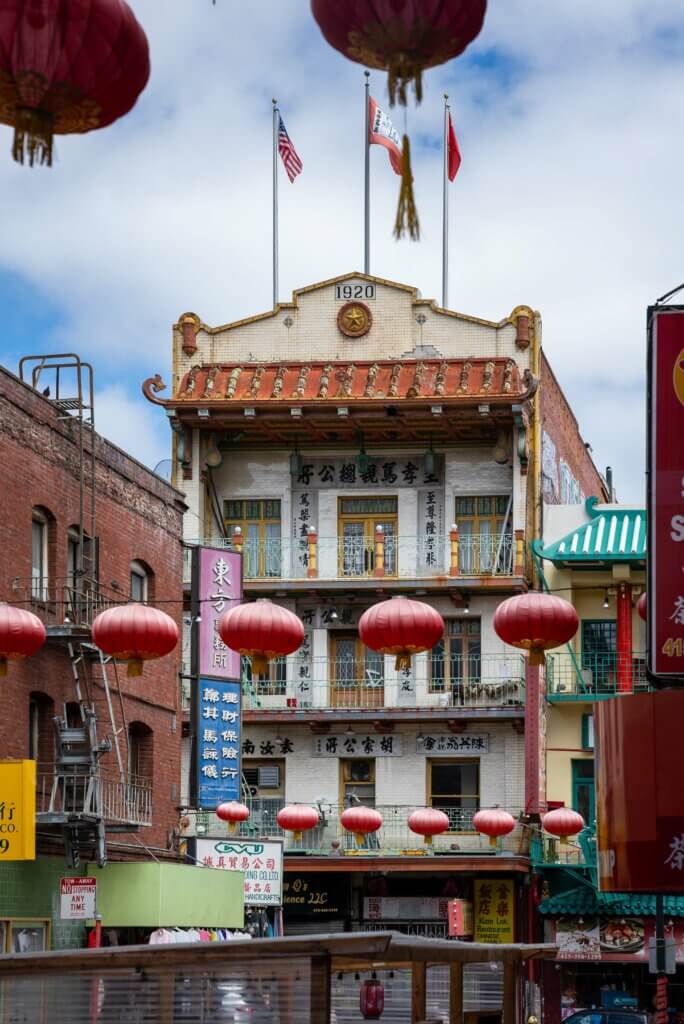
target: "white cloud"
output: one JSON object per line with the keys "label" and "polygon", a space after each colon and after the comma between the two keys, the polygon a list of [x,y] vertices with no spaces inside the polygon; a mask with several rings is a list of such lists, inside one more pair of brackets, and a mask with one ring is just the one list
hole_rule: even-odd
{"label": "white cloud", "polygon": [[[450,91],[464,165],[451,191],[450,305],[495,320],[523,301],[542,310],[545,348],[600,464],[613,463],[620,496],[637,501],[642,492],[644,341],[645,306],[680,280],[684,212],[677,200],[684,154],[684,62],[676,0],[582,0],[570,5],[541,5],[535,0],[512,0],[491,7],[475,51],[483,56],[480,67],[460,61],[426,75],[426,100],[408,113],[423,241],[397,244],[390,238],[398,185],[382,150],[372,152],[372,271],[419,286],[424,295],[439,295],[441,238],[440,150],[415,147],[419,133],[440,133],[442,90]],[[0,130],[0,190],[4,196],[0,264],[29,278],[64,309],[63,343],[93,359],[103,395],[117,396],[121,378],[140,380],[157,370],[168,374],[171,323],[185,309],[197,310],[207,322],[223,323],[270,307],[270,97],[279,96],[288,130],[304,161],[304,173],[292,186],[281,176],[281,298],[309,282],[362,267],[362,70],[329,49],[300,0],[277,5],[238,5],[227,0],[137,0],[136,11],[151,40],[153,76],[134,114],[102,132],[58,141],[59,161],[52,171],[20,169],[9,160],[10,131]],[[138,429],[127,430],[112,405],[111,423],[148,462],[168,436],[161,414],[139,398],[126,397],[127,418],[137,417]],[[484,59],[493,48],[512,68],[506,79]],[[384,77],[373,74],[372,91],[384,103]],[[392,114],[401,131],[403,114]]]}

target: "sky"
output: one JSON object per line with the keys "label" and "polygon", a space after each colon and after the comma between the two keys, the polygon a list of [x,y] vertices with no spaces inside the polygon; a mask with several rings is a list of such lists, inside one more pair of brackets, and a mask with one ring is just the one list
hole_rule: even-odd
{"label": "sky", "polygon": [[[170,454],[167,418],[143,399],[139,384],[157,371],[169,380],[171,326],[182,312],[193,309],[208,324],[222,324],[269,309],[271,304],[271,97],[278,98],[286,126],[305,167],[292,186],[280,171],[280,299],[288,300],[293,289],[363,267],[363,69],[328,47],[303,0],[248,4],[227,0],[131,0],[150,41],[151,81],[131,114],[104,130],[59,139],[52,169],[20,167],[11,160],[11,129],[0,125],[0,359],[12,370],[26,353],[77,352],[95,365],[97,429],[152,467]],[[406,110],[422,236],[419,243],[392,239],[398,182],[381,147],[371,152],[372,235],[371,273],[419,287],[424,297],[441,297],[442,94],[448,91],[463,161],[450,193],[450,308],[496,321],[523,302],[542,312],[544,347],[600,469],[612,465],[619,501],[643,503],[646,305],[684,281],[681,168],[684,157],[684,32],[680,0],[580,0],[543,4],[536,0],[490,0],[483,31],[463,57],[425,74],[423,105]],[[403,132],[404,113],[388,108],[384,74],[372,72],[371,93]]]}

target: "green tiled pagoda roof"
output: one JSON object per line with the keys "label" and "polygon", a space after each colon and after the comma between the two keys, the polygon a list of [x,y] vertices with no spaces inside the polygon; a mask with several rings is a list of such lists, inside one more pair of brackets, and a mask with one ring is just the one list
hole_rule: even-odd
{"label": "green tiled pagoda roof", "polygon": [[[656,895],[642,894],[602,893],[587,886],[581,886],[553,896],[541,902],[539,909],[542,914],[558,916],[564,915],[609,916],[655,916]],[[684,917],[684,896],[664,896],[664,914],[674,917]]]}
{"label": "green tiled pagoda roof", "polygon": [[534,549],[541,558],[557,564],[582,565],[611,564],[616,562],[631,563],[643,563],[646,557],[647,516],[644,509],[626,508],[622,509],[618,506],[598,506],[598,498],[592,497],[586,500],[586,510],[590,520],[557,541],[544,546],[541,542],[535,542]]}

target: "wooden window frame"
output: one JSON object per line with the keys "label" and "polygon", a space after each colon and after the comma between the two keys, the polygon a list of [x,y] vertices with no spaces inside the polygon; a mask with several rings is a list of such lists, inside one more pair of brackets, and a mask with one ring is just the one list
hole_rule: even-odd
{"label": "wooden window frame", "polygon": [[[243,566],[246,554],[248,558],[249,527],[258,526],[256,562],[256,573],[250,572],[250,578],[278,578],[282,572],[282,498],[234,498],[223,500],[223,523],[229,541],[236,527],[241,528],[243,541]],[[266,526],[279,526],[279,531],[277,539],[280,546],[277,573],[267,572],[268,564],[266,545]],[[278,503],[278,516],[265,514],[267,505]],[[247,516],[248,505],[258,505],[258,516]],[[240,515],[232,516],[228,515],[231,505],[240,505]]]}
{"label": "wooden window frame", "polygon": [[[452,618],[446,620],[444,636],[438,643],[444,645],[442,654],[444,670],[443,680],[435,680],[433,670],[434,664],[433,659],[435,648],[430,653],[430,670],[428,682],[428,692],[437,694],[450,692],[455,686],[459,685],[458,681],[452,681],[450,677],[451,661],[451,639],[461,639],[466,646],[461,656],[463,664],[467,668],[460,682],[461,687],[477,685],[481,682],[482,632],[481,618],[477,616]],[[470,655],[470,637],[468,633],[458,634],[450,632],[451,625],[456,623],[467,625],[477,623],[479,628],[476,635],[472,633],[472,638],[477,644],[479,651],[477,655]],[[473,656],[480,658],[480,670],[473,680],[470,676],[470,660]],[[438,687],[437,683],[443,684]]]}
{"label": "wooden window frame", "polygon": [[[376,759],[372,757],[349,756],[339,758],[339,804],[340,808],[344,809],[349,806],[346,802],[346,785],[372,786],[373,790],[373,804],[377,804],[376,781]],[[347,778],[348,770],[353,762],[362,762],[370,764],[369,780],[366,782],[354,782],[351,778]]]}
{"label": "wooden window frame", "polygon": [[[475,814],[480,808],[481,792],[481,763],[480,758],[444,758],[436,757],[426,759],[426,806],[433,807],[432,778],[432,770],[434,765],[464,766],[475,766],[477,770],[477,793],[473,794],[466,793],[438,795],[440,799],[453,796],[463,798],[475,797],[478,805],[471,813]],[[450,829],[444,834],[477,834],[475,829],[454,831]]]}
{"label": "wooden window frame", "polygon": [[[388,566],[387,552],[385,548],[384,576],[394,577],[398,575],[398,532],[399,524],[398,495],[385,495],[352,497],[348,495],[338,495],[337,512],[337,527],[339,551],[338,575],[342,578],[361,578],[373,576],[375,565],[375,534],[378,523],[392,523],[394,528],[393,535],[393,566]],[[364,525],[363,538],[364,561],[367,562],[362,573],[345,573],[344,531],[345,525],[360,523]],[[343,503],[350,500],[360,502],[392,501],[396,507],[394,512],[343,512]]]}

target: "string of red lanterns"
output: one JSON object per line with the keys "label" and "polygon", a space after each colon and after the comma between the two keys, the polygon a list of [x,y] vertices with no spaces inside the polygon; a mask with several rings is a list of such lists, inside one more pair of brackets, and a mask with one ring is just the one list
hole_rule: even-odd
{"label": "string of red lanterns", "polygon": [[8,661],[22,659],[36,654],[42,647],[46,639],[46,631],[44,625],[34,613],[5,604],[0,604],[0,677],[7,675]]}
{"label": "string of red lanterns", "polygon": [[493,627],[500,639],[513,646],[528,651],[530,665],[542,665],[545,661],[545,651],[568,643],[576,633],[579,623],[577,613],[570,603],[556,596],[536,591],[511,597],[498,604],[493,621]]}
{"label": "string of red lanterns", "polygon": [[233,800],[221,804],[217,807],[215,812],[218,818],[228,824],[228,831],[234,834],[237,830],[238,824],[249,819],[250,815],[250,811],[247,806],[237,801]]}
{"label": "string of red lanterns", "polygon": [[316,828],[320,820],[319,812],[314,808],[308,805],[298,804],[292,804],[281,809],[277,815],[277,823],[283,830],[293,832],[294,841],[301,841],[303,832]]}
{"label": "string of red lanterns", "polygon": [[410,669],[411,656],[431,649],[443,636],[444,622],[440,614],[431,605],[400,596],[376,604],[363,613],[358,624],[359,637],[366,646],[378,653],[395,656],[396,671]]}
{"label": "string of red lanterns", "polygon": [[178,641],[179,633],[177,624],[170,616],[156,608],[135,603],[107,609],[94,618],[91,629],[93,643],[105,653],[116,659],[128,662],[128,677],[134,677],[142,674],[144,661],[158,659],[172,652]]}
{"label": "string of red lanterns", "polygon": [[224,613],[218,620],[218,631],[223,642],[233,650],[252,659],[252,672],[258,675],[266,674],[270,660],[293,653],[301,646],[304,638],[304,626],[300,619],[290,611],[266,599],[260,599],[254,602],[238,605]]}

